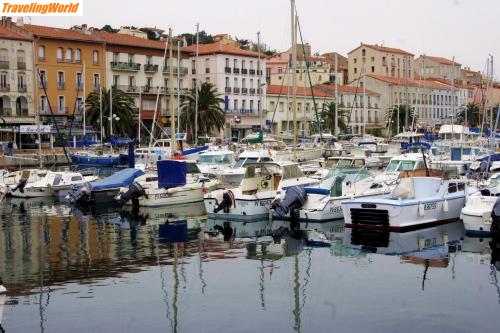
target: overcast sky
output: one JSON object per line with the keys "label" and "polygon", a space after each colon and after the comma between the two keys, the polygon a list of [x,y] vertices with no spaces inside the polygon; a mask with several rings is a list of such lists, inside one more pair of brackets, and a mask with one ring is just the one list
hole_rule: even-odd
{"label": "overcast sky", "polygon": [[[500,0],[303,0],[296,0],[299,18],[302,27],[304,40],[311,43],[313,52],[337,51],[345,55],[362,42],[383,44],[387,46],[401,48],[417,55],[423,54],[450,58],[455,56],[456,61],[475,70],[483,70],[487,56],[492,53],[500,67]],[[171,26],[176,34],[195,31],[195,23],[200,22],[200,30],[204,30],[211,34],[228,33],[239,38],[256,39],[256,32],[260,30],[262,42],[279,51],[287,49],[290,44],[290,0],[154,0],[84,0],[84,17],[59,18],[53,17],[32,17],[32,23],[64,27],[85,23],[91,26],[101,27],[106,23],[116,28],[122,25],[153,26],[165,29]],[[500,71],[495,70],[496,78]]]}

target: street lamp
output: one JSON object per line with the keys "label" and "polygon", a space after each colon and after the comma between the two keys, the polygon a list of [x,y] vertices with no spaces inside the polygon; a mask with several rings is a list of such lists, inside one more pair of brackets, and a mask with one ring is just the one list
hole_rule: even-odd
{"label": "street lamp", "polygon": [[113,120],[118,121],[120,120],[120,117],[115,114],[112,114],[112,117],[105,117],[109,119],[110,123],[110,137],[113,133]]}

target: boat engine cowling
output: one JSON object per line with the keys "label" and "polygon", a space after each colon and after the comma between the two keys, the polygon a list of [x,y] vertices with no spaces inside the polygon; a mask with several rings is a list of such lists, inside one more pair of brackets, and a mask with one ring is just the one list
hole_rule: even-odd
{"label": "boat engine cowling", "polygon": [[74,203],[79,202],[83,200],[85,200],[90,197],[91,193],[91,189],[87,183],[82,184],[74,185],[71,190],[66,197],[66,198],[70,203]]}
{"label": "boat engine cowling", "polygon": [[214,209],[214,213],[218,213],[221,209],[225,212],[223,213],[229,213],[231,207],[234,203],[234,193],[229,190],[223,193],[223,198],[220,204],[215,208]]}
{"label": "boat engine cowling", "polygon": [[293,210],[300,209],[305,202],[307,198],[307,194],[304,187],[298,186],[292,186],[287,189],[285,195],[283,199],[274,201],[271,207],[274,211],[279,217],[284,217]]}
{"label": "boat engine cowling", "polygon": [[24,193],[24,189],[28,182],[29,181],[25,178],[21,178],[16,186],[12,191],[13,192],[17,190],[18,190],[22,193]]}
{"label": "boat engine cowling", "polygon": [[119,201],[122,205],[126,203],[130,200],[134,201],[138,199],[145,194],[144,188],[138,183],[137,182],[133,182],[129,187],[128,191],[120,195],[119,200]]}

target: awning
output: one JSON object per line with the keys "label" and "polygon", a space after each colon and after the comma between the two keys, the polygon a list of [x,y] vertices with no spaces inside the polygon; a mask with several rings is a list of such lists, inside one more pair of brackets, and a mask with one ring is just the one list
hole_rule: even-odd
{"label": "awning", "polygon": [[0,124],[35,124],[36,122],[35,118],[33,117],[0,117]]}

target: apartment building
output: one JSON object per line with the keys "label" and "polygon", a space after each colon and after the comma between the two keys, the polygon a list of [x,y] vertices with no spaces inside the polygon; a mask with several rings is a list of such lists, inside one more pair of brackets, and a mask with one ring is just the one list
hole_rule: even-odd
{"label": "apartment building", "polygon": [[438,57],[425,55],[421,55],[419,58],[415,59],[415,73],[419,76],[426,78],[438,78],[448,80],[453,80],[456,82],[460,82],[461,76],[461,64],[453,60],[447,59],[442,57]]}
{"label": "apartment building", "polygon": [[15,27],[9,18],[3,18],[0,27],[0,119],[4,125],[11,126],[18,129],[19,125],[35,123],[35,111],[33,99],[33,41],[31,37],[25,35],[23,31],[17,32]]}
{"label": "apartment building", "polygon": [[383,46],[377,44],[373,45],[361,43],[360,45],[348,53],[348,71],[349,83],[357,80],[365,75],[374,75],[405,79],[413,79],[415,67],[414,62],[414,54],[400,49]]}
{"label": "apartment building", "polygon": [[221,106],[226,116],[224,137],[241,138],[258,129],[263,125],[264,119],[263,107],[266,97],[264,89],[265,83],[264,68],[266,68],[266,59],[259,57],[259,53],[241,49],[224,43],[212,43],[198,45],[198,60],[196,60],[196,44],[182,49],[189,53],[192,71],[191,77],[193,84],[197,82],[210,82],[214,84],[224,101]]}
{"label": "apartment building", "polygon": [[429,79],[424,79],[408,80],[400,78],[394,78],[372,75],[367,75],[365,80],[367,88],[380,94],[380,109],[385,110],[389,110],[395,106],[402,105],[408,105],[415,110],[418,119],[417,126],[422,127],[433,127],[448,123],[454,118],[461,107],[465,106],[470,99],[473,92],[473,88],[466,86],[452,86],[450,82],[444,82],[439,80]]}
{"label": "apartment building", "polygon": [[156,41],[147,39],[145,35],[132,35],[128,33],[111,33],[100,31],[93,31],[94,35],[105,42],[106,84],[107,88],[113,87],[121,90],[131,95],[140,114],[141,123],[149,129],[157,106],[157,118],[161,124],[167,124],[170,120],[169,100],[170,96],[169,73],[173,71],[174,83],[174,103],[175,113],[179,112],[183,98],[190,88],[189,77],[189,61],[185,52],[180,51],[178,58],[176,43],[173,48],[174,65],[170,69],[169,62],[169,48],[165,54],[167,46],[166,41]]}
{"label": "apartment building", "polygon": [[34,37],[35,65],[34,79],[35,83],[34,101],[41,120],[46,123],[52,123],[52,116],[59,122],[63,124],[74,118],[74,126],[82,127],[82,113],[84,109],[84,99],[93,91],[98,91],[105,80],[104,43],[84,27],[80,30],[65,29],[27,24],[17,25]]}
{"label": "apartment building", "polygon": [[[296,69],[297,74],[296,78],[297,86],[308,87],[308,86],[334,82],[335,78],[335,72],[333,64],[329,60],[324,57],[309,56],[306,60],[297,60]],[[266,64],[266,73],[269,77],[265,78],[270,85],[292,85],[292,70],[289,66],[289,62],[276,59],[269,59]],[[339,77],[339,84],[343,84],[344,80],[344,74],[340,68],[337,74]]]}

